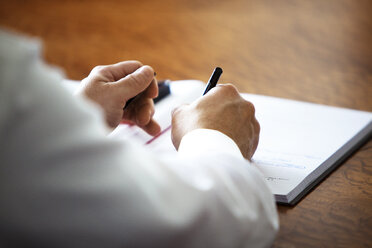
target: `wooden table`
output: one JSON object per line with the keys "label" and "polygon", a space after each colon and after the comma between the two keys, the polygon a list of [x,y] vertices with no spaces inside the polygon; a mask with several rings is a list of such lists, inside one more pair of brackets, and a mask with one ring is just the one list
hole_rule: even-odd
{"label": "wooden table", "polygon": [[[287,1],[201,0],[178,1],[174,0],[114,1],[12,1],[0,3],[0,24],[24,33],[39,37],[44,41],[46,61],[64,68],[68,78],[81,79],[87,75],[93,66],[100,64],[108,64],[123,60],[137,59],[155,68],[159,78],[207,80],[214,66],[221,66],[224,70],[222,81],[234,83],[242,92],[249,92],[362,110],[372,111],[372,1],[346,0]],[[273,247],[372,247],[372,142],[369,141],[309,194],[295,207],[278,206],[281,224],[281,229]]]}

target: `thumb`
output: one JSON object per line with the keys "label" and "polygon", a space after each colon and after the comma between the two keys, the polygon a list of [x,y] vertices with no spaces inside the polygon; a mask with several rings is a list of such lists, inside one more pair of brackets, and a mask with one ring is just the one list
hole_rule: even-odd
{"label": "thumb", "polygon": [[154,77],[154,70],[149,66],[142,66],[132,73],[119,80],[114,83],[113,83],[117,88],[121,90],[122,94],[122,97],[126,99],[127,100],[133,97],[134,97],[145,90],[151,83]]}

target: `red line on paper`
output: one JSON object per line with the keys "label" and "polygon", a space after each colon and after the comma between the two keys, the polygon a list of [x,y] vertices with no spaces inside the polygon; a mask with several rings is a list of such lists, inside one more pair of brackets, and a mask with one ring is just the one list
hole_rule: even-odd
{"label": "red line on paper", "polygon": [[158,134],[149,140],[145,143],[146,145],[150,144],[156,139],[163,134],[171,129],[172,126],[170,125],[167,127]]}

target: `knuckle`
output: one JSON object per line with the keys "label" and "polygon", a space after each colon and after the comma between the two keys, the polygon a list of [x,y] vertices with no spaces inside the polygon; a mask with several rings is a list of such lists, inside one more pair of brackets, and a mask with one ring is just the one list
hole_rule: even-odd
{"label": "knuckle", "polygon": [[261,125],[260,124],[257,120],[258,119],[254,118],[254,124],[257,134],[259,134],[261,129]]}
{"label": "knuckle", "polygon": [[234,98],[240,97],[240,95],[238,91],[234,85],[230,84],[225,84],[221,85],[218,85],[218,87],[216,87],[216,94],[221,95],[221,94],[225,96],[226,97],[233,99]]}
{"label": "knuckle", "polygon": [[179,106],[174,108],[173,108],[171,113],[172,117],[174,117],[178,115],[181,110],[181,107]]}
{"label": "knuckle", "polygon": [[100,72],[104,69],[105,66],[101,65],[100,65],[96,66],[95,66],[92,71],[97,72],[95,73]]}
{"label": "knuckle", "polygon": [[177,116],[183,111],[186,106],[187,105],[181,105],[176,107],[172,110],[171,114],[172,118]]}
{"label": "knuckle", "polygon": [[95,66],[92,71],[91,74],[94,75],[103,75],[107,73],[108,67],[103,65],[97,65],[99,66]]}
{"label": "knuckle", "polygon": [[142,75],[140,74],[136,75],[130,74],[128,76],[129,82],[130,82],[134,85],[135,85],[139,84],[142,80]]}
{"label": "knuckle", "polygon": [[136,64],[140,67],[143,66],[142,62],[141,62],[137,60],[130,60],[129,62]]}
{"label": "knuckle", "polygon": [[128,75],[129,79],[133,84],[138,85],[142,85],[145,83],[149,83],[152,79],[153,75],[153,71],[151,67],[149,66],[144,66],[141,71],[137,73],[131,74]]}
{"label": "knuckle", "polygon": [[225,84],[223,88],[224,88],[225,91],[232,95],[237,95],[239,94],[237,89],[234,85],[229,83],[230,84]]}
{"label": "knuckle", "polygon": [[255,106],[250,102],[245,100],[244,103],[245,101],[245,106],[248,111],[251,115],[254,115],[255,113]]}
{"label": "knuckle", "polygon": [[148,66],[144,66],[143,71],[143,76],[148,79],[152,78],[150,79],[152,79],[154,75],[154,71],[152,67]]}

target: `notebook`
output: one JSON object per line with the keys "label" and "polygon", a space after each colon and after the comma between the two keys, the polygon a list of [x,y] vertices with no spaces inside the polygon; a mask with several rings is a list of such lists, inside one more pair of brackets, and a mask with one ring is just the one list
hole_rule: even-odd
{"label": "notebook", "polygon": [[[278,203],[294,205],[325,177],[372,136],[372,113],[291,100],[252,94],[241,94],[244,98],[250,101],[255,105],[257,118],[261,126],[260,139],[258,147],[252,159],[253,164],[264,176]],[[205,84],[195,80],[171,81],[170,86],[171,94],[156,104],[154,117],[160,124],[163,131],[156,137],[152,137],[137,127],[123,124],[113,131],[109,136],[125,139],[132,139],[137,140],[156,152],[165,153],[175,153],[176,151],[172,144],[170,128],[172,109],[180,104],[189,103],[201,96],[204,90]]]}
{"label": "notebook", "polygon": [[276,202],[294,205],[317,184],[371,137],[372,131],[372,113],[290,100],[250,94],[244,94],[244,98],[252,102],[256,108],[256,116],[261,125],[260,142],[257,150],[253,157],[256,166],[265,177],[271,190],[275,196]]}

